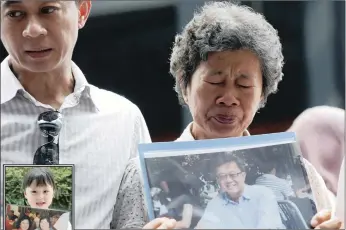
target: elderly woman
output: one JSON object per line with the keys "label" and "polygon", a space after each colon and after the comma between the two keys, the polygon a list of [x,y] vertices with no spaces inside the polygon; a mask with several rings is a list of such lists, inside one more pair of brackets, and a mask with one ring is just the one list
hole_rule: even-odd
{"label": "elderly woman", "polygon": [[[177,35],[175,41],[171,57],[170,70],[176,81],[175,87],[181,104],[188,106],[194,120],[190,123],[177,141],[189,141],[205,139],[246,136],[250,135],[247,129],[251,123],[257,111],[264,106],[269,95],[275,92],[282,77],[283,60],[282,47],[277,32],[264,18],[261,14],[256,13],[248,7],[235,5],[229,2],[208,2],[194,16],[181,33]],[[340,227],[342,221],[331,219],[330,211],[321,211],[324,209],[331,210],[334,205],[322,178],[308,161],[304,161],[305,165],[314,194],[319,212],[311,222],[312,227],[336,229]],[[137,166],[134,162],[128,168],[128,172],[122,181],[123,187],[120,192],[123,196],[133,195],[128,197],[129,203],[137,203],[132,196],[137,195],[137,201],[141,199],[140,182]],[[163,218],[158,218],[147,224],[144,228],[158,228],[169,229],[176,227],[176,222]],[[129,223],[146,221],[145,213],[141,214],[141,209],[135,210],[131,208],[130,212],[137,212],[126,220],[121,220]],[[123,210],[116,207],[115,217]],[[133,216],[137,216],[134,221]]]}

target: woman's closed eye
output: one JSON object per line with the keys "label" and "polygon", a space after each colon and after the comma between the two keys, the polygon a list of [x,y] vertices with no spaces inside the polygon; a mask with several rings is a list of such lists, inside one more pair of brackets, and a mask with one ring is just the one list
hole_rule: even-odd
{"label": "woman's closed eye", "polygon": [[215,85],[221,85],[225,83],[223,82],[209,82],[210,84]]}
{"label": "woman's closed eye", "polygon": [[204,81],[207,83],[213,85],[220,85],[224,84],[224,81]]}
{"label": "woman's closed eye", "polygon": [[254,86],[242,84],[238,84],[238,87],[243,88],[251,88]]}

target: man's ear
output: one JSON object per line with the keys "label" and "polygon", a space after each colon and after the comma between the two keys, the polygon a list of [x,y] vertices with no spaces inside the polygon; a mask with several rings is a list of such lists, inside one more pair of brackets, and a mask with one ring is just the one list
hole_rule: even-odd
{"label": "man's ear", "polygon": [[91,8],[91,4],[92,6],[91,0],[81,0],[78,6],[79,10],[79,14],[78,25],[79,29],[82,29],[84,27],[87,20],[90,14]]}

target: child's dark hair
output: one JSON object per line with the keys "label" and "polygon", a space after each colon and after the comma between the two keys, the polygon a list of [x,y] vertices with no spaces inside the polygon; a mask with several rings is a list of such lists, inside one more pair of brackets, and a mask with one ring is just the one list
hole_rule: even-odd
{"label": "child's dark hair", "polygon": [[54,177],[52,173],[48,168],[42,167],[34,167],[36,168],[32,168],[24,177],[22,187],[23,185],[23,190],[24,190],[28,187],[35,181],[36,181],[36,186],[45,186],[49,185],[53,187],[53,190],[55,190],[55,184]]}

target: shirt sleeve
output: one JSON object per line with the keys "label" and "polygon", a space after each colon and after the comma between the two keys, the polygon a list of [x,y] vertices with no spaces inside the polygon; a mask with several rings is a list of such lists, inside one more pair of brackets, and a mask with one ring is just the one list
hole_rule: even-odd
{"label": "shirt sleeve", "polygon": [[133,138],[130,153],[130,158],[133,158],[138,156],[138,144],[145,143],[151,143],[151,139],[149,131],[147,125],[143,116],[141,112],[137,106],[135,108],[136,115],[135,118],[135,125],[133,134]]}
{"label": "shirt sleeve", "polygon": [[260,200],[259,198],[259,203],[258,216],[259,214],[258,222],[256,228],[259,229],[285,229],[285,227],[282,222],[282,219],[281,219],[279,206],[277,202],[275,194],[269,189],[265,187],[261,188],[261,191],[262,189]]}
{"label": "shirt sleeve", "polygon": [[138,162],[138,158],[133,158],[135,159],[131,159],[125,170],[124,176],[123,176],[117,197],[117,200],[114,208],[113,217],[111,224],[111,229],[125,229],[134,228],[141,229],[149,220],[146,211],[146,207],[144,199],[143,189]]}

